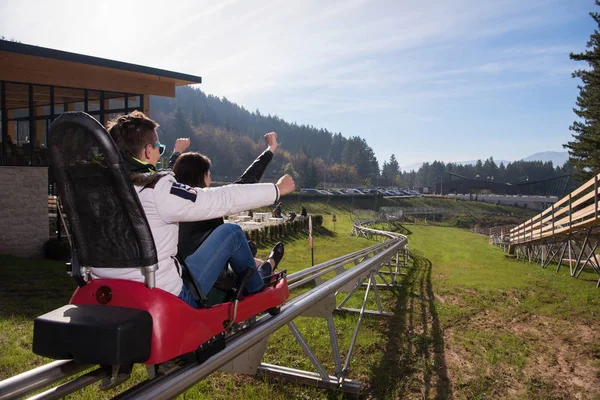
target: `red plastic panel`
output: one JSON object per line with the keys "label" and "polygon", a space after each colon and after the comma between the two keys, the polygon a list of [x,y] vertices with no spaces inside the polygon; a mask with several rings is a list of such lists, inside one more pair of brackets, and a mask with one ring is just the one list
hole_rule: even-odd
{"label": "red plastic panel", "polygon": [[[244,300],[239,302],[235,322],[241,322],[257,314],[265,311],[272,307],[276,307],[284,303],[289,296],[289,291],[286,277],[284,278],[274,287],[269,287],[259,293],[245,297]],[[233,308],[233,303],[227,303],[232,311]]]}
{"label": "red plastic panel", "polygon": [[[99,304],[99,299],[106,301],[106,289],[101,291],[102,296],[97,296],[98,289],[104,286],[110,287],[110,300],[106,303],[106,307],[117,306],[146,310],[151,314],[153,321],[152,345],[151,355],[145,364],[156,364],[164,362],[180,355],[196,350],[199,346],[218,334],[224,332],[223,323],[229,319],[234,306],[231,302],[217,305],[210,308],[197,309],[192,307],[177,297],[167,292],[157,288],[149,289],[142,283],[124,280],[95,279],[90,282],[85,286],[77,288],[70,300],[70,304]],[[240,322],[266,310],[281,305],[289,296],[287,281],[284,277],[275,287],[270,287],[257,294],[249,296],[239,303],[236,322]]]}
{"label": "red plastic panel", "polygon": [[77,289],[71,299],[70,304],[98,304],[96,297],[96,291],[102,286],[107,286],[111,288],[112,298],[105,306],[119,306],[145,310],[151,314],[153,321],[152,346],[151,356],[145,363],[154,364],[161,363],[185,353],[196,350],[198,346],[218,334],[224,332],[223,323],[227,318],[227,305],[220,305],[207,309],[195,309],[177,297],[167,292],[157,288],[149,289],[142,283],[124,280],[116,280],[96,279]]}

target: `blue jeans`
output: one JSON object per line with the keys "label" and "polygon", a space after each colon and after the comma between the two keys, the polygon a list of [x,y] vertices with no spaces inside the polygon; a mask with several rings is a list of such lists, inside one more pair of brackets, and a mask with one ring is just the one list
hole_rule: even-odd
{"label": "blue jeans", "polygon": [[[240,226],[235,224],[222,224],[215,229],[192,255],[188,256],[185,261],[192,275],[196,280],[201,290],[205,295],[211,288],[228,262],[241,281],[248,268],[252,268],[256,271],[256,264],[245,235]],[[248,280],[246,284],[247,291],[251,294],[261,291],[264,287],[263,277],[272,275],[271,263],[265,262],[259,268]],[[179,297],[194,307],[199,307],[185,283]]]}

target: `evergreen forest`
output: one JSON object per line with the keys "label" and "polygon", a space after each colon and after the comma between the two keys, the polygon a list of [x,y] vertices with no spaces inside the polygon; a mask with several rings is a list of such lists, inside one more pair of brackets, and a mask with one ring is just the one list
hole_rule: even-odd
{"label": "evergreen forest", "polygon": [[202,90],[191,87],[178,87],[175,98],[151,97],[151,117],[160,124],[160,140],[170,148],[178,137],[191,137],[190,151],[198,151],[208,156],[212,163],[211,173],[216,181],[229,182],[235,180],[266,146],[262,136],[269,131],[277,131],[280,147],[265,174],[265,180],[273,180],[287,172],[296,178],[298,187],[311,188],[315,187],[392,186],[409,187],[431,187],[442,178],[446,181],[449,171],[470,178],[489,179],[499,182],[516,183],[548,179],[572,173],[572,165],[568,162],[561,166],[539,161],[530,162],[520,161],[496,164],[493,157],[479,161],[474,165],[461,165],[438,161],[426,162],[416,171],[404,172],[400,170],[400,162],[394,154],[380,166],[373,150],[364,139],[358,136],[346,137],[340,132],[331,132],[326,129],[284,120],[277,115],[263,114],[258,109],[252,112],[226,98],[205,94]]}

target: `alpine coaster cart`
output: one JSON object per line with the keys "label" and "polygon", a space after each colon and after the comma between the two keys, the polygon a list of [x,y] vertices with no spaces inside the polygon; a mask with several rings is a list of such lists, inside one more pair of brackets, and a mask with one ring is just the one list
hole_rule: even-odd
{"label": "alpine coaster cart", "polygon": [[[0,399],[16,398],[95,365],[101,367],[66,384],[47,398],[58,398],[100,380],[103,390],[115,386],[129,378],[134,363],[146,364],[149,380],[161,375],[160,366],[179,358],[194,358],[198,364],[225,348],[225,338],[256,315],[265,312],[276,315],[289,294],[285,271],[275,274],[263,292],[243,297],[242,293],[249,274],[241,280],[231,301],[210,307],[193,278],[189,273],[183,283],[194,288],[203,307],[196,309],[170,293],[155,287],[155,273],[158,261],[152,233],[124,162],[111,137],[100,123],[84,112],[69,112],[60,116],[50,127],[50,151],[51,167],[57,182],[59,194],[71,231],[72,258],[69,271],[78,285],[68,304],[39,317],[34,322],[33,353],[61,361],[49,364],[46,374],[38,371],[36,380],[21,376],[19,381],[11,384],[11,378],[0,383]],[[144,268],[145,283],[114,279],[89,279],[88,269],[92,266],[98,268]]]}

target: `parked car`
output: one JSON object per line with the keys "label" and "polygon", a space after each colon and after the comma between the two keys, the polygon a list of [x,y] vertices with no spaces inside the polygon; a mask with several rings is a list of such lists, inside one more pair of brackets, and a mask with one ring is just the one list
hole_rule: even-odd
{"label": "parked car", "polygon": [[315,194],[319,195],[323,193],[320,192],[320,190],[312,188],[302,188],[300,191],[301,194]]}
{"label": "parked car", "polygon": [[348,194],[360,195],[364,195],[364,193],[358,189],[352,188],[351,189],[347,189],[346,192]]}
{"label": "parked car", "polygon": [[330,191],[335,195],[347,195],[345,194],[347,193],[342,190],[338,189],[334,189]]}
{"label": "parked car", "polygon": [[378,193],[377,189],[372,188],[370,189],[366,189],[362,190],[364,194],[376,194]]}

